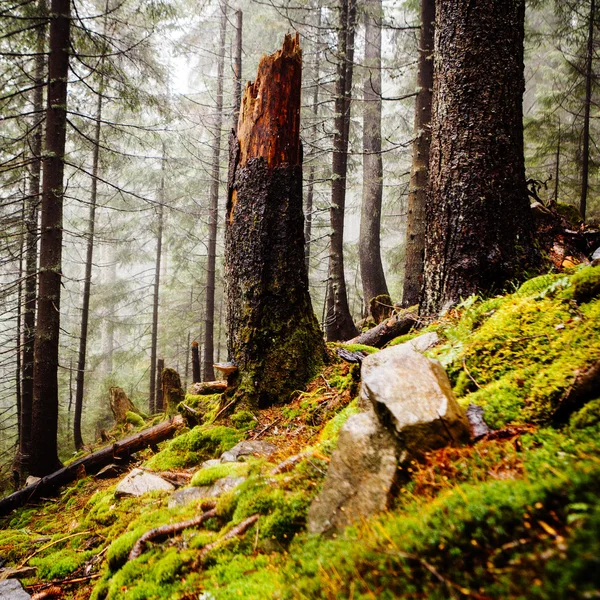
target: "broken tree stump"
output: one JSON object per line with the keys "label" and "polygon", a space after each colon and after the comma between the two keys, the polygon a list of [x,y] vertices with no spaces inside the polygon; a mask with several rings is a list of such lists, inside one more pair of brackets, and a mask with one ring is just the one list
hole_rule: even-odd
{"label": "broken tree stump", "polygon": [[132,412],[136,414],[141,414],[138,408],[130,400],[122,388],[118,387],[110,387],[110,405],[116,424],[122,424],[127,422],[127,413]]}
{"label": "broken tree stump", "polygon": [[392,316],[375,327],[344,343],[347,344],[358,344],[367,345],[380,348],[396,337],[406,334],[414,327],[419,327],[419,320],[417,312],[407,309],[397,314]]}
{"label": "broken tree stump", "polygon": [[164,405],[164,397],[162,387],[162,379],[164,367],[164,359],[160,358],[157,360],[156,379],[156,412],[163,412],[165,408]]}
{"label": "broken tree stump", "polygon": [[185,394],[181,384],[180,376],[176,370],[169,368],[164,368],[162,375],[162,392],[164,400],[164,407],[168,415],[174,415],[177,411],[177,407],[185,398]]}
{"label": "broken tree stump", "polygon": [[200,376],[200,363],[198,342],[193,340],[191,349],[192,369],[192,383],[199,383],[201,379]]}
{"label": "broken tree stump", "polygon": [[301,74],[302,60],[298,34],[294,37],[286,36],[282,50],[261,59],[256,80],[247,84],[242,101],[237,132],[231,134],[225,238],[225,274],[227,289],[228,356],[239,368],[239,384],[235,393],[249,405],[266,406],[287,399],[292,391],[303,388],[325,359],[325,347],[308,292],[308,278],[304,255],[304,218],[302,208],[302,154],[299,134],[300,126]]}

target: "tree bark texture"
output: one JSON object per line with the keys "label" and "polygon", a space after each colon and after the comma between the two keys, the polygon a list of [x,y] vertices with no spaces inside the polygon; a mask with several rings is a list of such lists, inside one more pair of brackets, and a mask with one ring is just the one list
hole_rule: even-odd
{"label": "tree bark texture", "polygon": [[237,392],[247,405],[263,406],[288,399],[291,392],[304,386],[325,358],[325,348],[308,292],[308,279],[304,256],[301,149],[300,140],[301,53],[298,36],[286,36],[282,50],[261,60],[255,82],[247,84],[242,102],[237,136],[231,136],[226,227],[226,263],[228,348],[229,356],[239,367],[240,382]]}
{"label": "tree bark texture", "polygon": [[192,382],[196,383],[200,382],[200,361],[199,356],[198,341],[192,342],[191,351],[192,373]]}
{"label": "tree bark texture", "polygon": [[156,412],[163,412],[165,408],[164,403],[164,397],[162,385],[162,376],[164,368],[165,368],[164,359],[157,359],[156,380]]}
{"label": "tree bark texture", "polygon": [[82,418],[86,361],[91,284],[93,261],[96,207],[97,203],[97,189],[99,170],[100,148],[100,140],[103,98],[102,93],[102,78],[99,85],[100,89],[97,100],[94,139],[92,174],[87,246],[81,321],[80,339],[77,371],[74,422],[73,428],[74,442],[77,451],[83,447],[83,440],[81,430],[81,422]]}
{"label": "tree bark texture", "polygon": [[389,295],[382,263],[380,237],[383,190],[383,168],[381,134],[381,119],[382,111],[381,88],[381,32],[383,13],[381,0],[368,0],[365,4],[365,60],[363,127],[363,191],[361,211],[359,246],[359,256],[364,305],[369,308],[371,299],[383,295]]}
{"label": "tree bark texture", "polygon": [[57,447],[58,413],[58,382],[57,378],[60,324],[60,309],[63,205],[64,188],[63,183],[66,130],[66,113],[70,34],[70,0],[52,0],[50,11],[50,23],[46,120],[45,154],[43,162],[43,180],[42,191],[38,317],[35,338],[34,359],[34,394],[32,412],[32,432],[31,473],[38,476],[46,475],[60,466]]}
{"label": "tree bark texture", "polygon": [[157,242],[155,266],[154,288],[153,295],[153,312],[151,338],[150,377],[149,400],[149,412],[152,416],[157,410],[156,399],[156,375],[158,331],[159,298],[162,249],[163,221],[164,185],[165,155],[163,147],[163,157],[159,201],[157,208]]}
{"label": "tree bark texture", "polygon": [[533,247],[533,222],[526,189],[523,153],[522,98],[524,88],[523,57],[524,20],[524,0],[485,2],[481,0],[437,0],[436,15],[432,133],[430,164],[430,192],[427,213],[427,232],[422,313],[436,313],[475,293],[502,287],[508,279],[518,276],[531,262],[535,255]]}
{"label": "tree bark texture", "polygon": [[417,86],[418,93],[416,98],[414,124],[414,136],[407,217],[406,250],[402,305],[408,307],[418,304],[423,280],[423,267],[426,227],[426,213],[431,135],[431,121],[433,78],[433,63],[435,16],[435,0],[421,0],[421,23],[419,47]]}
{"label": "tree bark texture", "polygon": [[344,271],[343,243],[347,168],[353,69],[354,41],[356,10],[355,0],[341,0],[338,33],[337,56],[337,72],[335,96],[335,111],[332,168],[332,184],[330,218],[332,232],[329,262],[329,287],[325,329],[328,342],[348,339],[356,335],[357,331],[350,313],[348,302]]}
{"label": "tree bark texture", "polygon": [[47,496],[58,488],[80,477],[82,473],[93,474],[109,463],[121,461],[128,462],[131,455],[141,449],[155,445],[173,436],[184,424],[183,418],[178,415],[169,420],[135,434],[73,462],[67,466],[49,474],[38,481],[0,500],[0,516],[6,515],[15,509],[41,497]]}
{"label": "tree bark texture", "polygon": [[228,6],[226,0],[222,0],[221,5],[222,14],[220,23],[219,46],[217,69],[217,82],[215,116],[215,124],[213,142],[212,175],[210,195],[209,224],[208,257],[206,289],[205,329],[204,334],[204,354],[203,377],[205,381],[215,380],[213,367],[214,359],[214,332],[215,310],[216,252],[216,244],[218,228],[218,200],[220,177],[220,153],[223,113],[223,84],[225,53],[227,14]]}
{"label": "tree bark texture", "polygon": [[585,94],[584,117],[582,140],[582,182],[579,211],[582,219],[584,222],[586,217],[589,180],[590,131],[590,115],[592,100],[592,81],[595,76],[592,69],[594,53],[595,7],[595,0],[590,0],[590,7],[586,59],[585,82]]}
{"label": "tree bark texture", "polygon": [[164,400],[164,406],[168,415],[174,415],[177,411],[177,407],[185,398],[185,391],[182,389],[180,377],[176,370],[169,368],[165,368],[162,372],[162,396]]}
{"label": "tree bark texture", "polygon": [[[36,47],[38,54],[35,59],[34,82],[38,87],[33,91],[32,104],[35,111],[32,134],[29,141],[31,157],[29,188],[26,206],[25,224],[26,228],[26,255],[25,266],[26,276],[24,288],[23,309],[22,374],[21,395],[21,415],[19,436],[20,476],[24,480],[29,473],[31,442],[32,412],[34,389],[33,384],[34,362],[34,346],[36,311],[38,255],[38,220],[39,212],[43,132],[43,112],[45,69],[45,58],[47,25],[43,21],[36,31]],[[40,0],[38,4],[40,17],[46,15],[46,0]]]}

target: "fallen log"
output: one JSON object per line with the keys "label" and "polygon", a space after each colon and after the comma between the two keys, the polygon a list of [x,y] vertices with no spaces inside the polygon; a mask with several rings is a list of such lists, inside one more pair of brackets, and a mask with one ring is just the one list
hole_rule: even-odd
{"label": "fallen log", "polygon": [[228,385],[226,381],[211,381],[209,382],[195,383],[188,389],[188,393],[195,395],[210,395],[215,394],[222,393],[226,391]]}
{"label": "fallen log", "polygon": [[82,471],[89,475],[95,473],[104,466],[116,460],[128,461],[133,453],[146,447],[155,445],[173,436],[177,429],[184,424],[183,418],[178,415],[171,419],[130,436],[80,459],[44,477],[38,481],[0,500],[0,516],[6,515],[11,511],[33,500],[51,493],[61,486],[71,482],[79,477]]}
{"label": "fallen log", "polygon": [[360,344],[380,348],[390,341],[399,336],[407,333],[414,327],[419,326],[419,319],[417,313],[407,310],[393,316],[371,329],[350,340],[343,343],[348,344]]}

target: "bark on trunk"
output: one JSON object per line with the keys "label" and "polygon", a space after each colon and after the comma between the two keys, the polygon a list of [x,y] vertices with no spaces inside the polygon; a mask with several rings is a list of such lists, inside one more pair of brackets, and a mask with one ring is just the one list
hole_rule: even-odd
{"label": "bark on trunk", "polygon": [[585,221],[586,216],[589,179],[590,130],[590,115],[592,95],[592,80],[594,76],[592,69],[593,63],[594,41],[595,15],[595,0],[591,0],[590,6],[586,60],[585,87],[585,96],[584,117],[582,147],[582,182],[579,211],[583,221]]}
{"label": "bark on trunk", "polygon": [[430,170],[430,195],[427,212],[427,234],[422,312],[436,313],[477,292],[501,288],[507,280],[519,275],[534,259],[533,222],[526,189],[523,153],[522,100],[524,85],[523,62],[524,0],[496,1],[437,0],[434,69],[435,67]]}
{"label": "bark on trunk", "polygon": [[405,271],[404,276],[402,306],[409,307],[418,304],[423,280],[423,267],[426,227],[426,213],[431,134],[431,121],[433,78],[433,63],[435,16],[435,0],[421,0],[421,25],[419,47],[417,86],[418,91],[415,106],[413,151],[407,215]]}
{"label": "bark on trunk", "polygon": [[365,64],[363,130],[363,193],[361,211],[359,246],[359,256],[364,305],[369,308],[371,299],[382,295],[389,296],[381,256],[380,234],[383,191],[383,168],[381,134],[382,101],[381,96],[381,30],[383,13],[381,0],[368,0],[365,5]]}
{"label": "bark on trunk", "polygon": [[163,222],[164,185],[165,155],[163,147],[163,155],[159,202],[157,209],[158,213],[157,218],[158,223],[157,238],[153,300],[153,313],[151,339],[150,378],[149,401],[149,411],[151,415],[155,413],[157,409],[156,398],[156,389],[155,385],[156,379],[157,348],[158,338],[158,322],[159,300],[162,247]]}
{"label": "bark on trunk", "polygon": [[0,501],[0,516],[6,515],[15,509],[39,498],[47,496],[58,488],[80,477],[82,473],[87,474],[94,474],[107,464],[118,461],[128,462],[132,454],[146,447],[155,445],[173,436],[184,423],[183,418],[178,415],[169,420],[130,436],[89,455],[77,460],[65,467],[44,477],[39,481],[12,494]]}
{"label": "bark on trunk", "polygon": [[329,264],[329,283],[328,302],[325,329],[328,342],[348,339],[356,335],[357,331],[350,313],[348,302],[344,271],[343,242],[348,151],[353,65],[356,6],[355,0],[341,0],[338,34],[337,57],[337,73],[336,88],[332,170],[333,174],[330,217],[332,231]]}
{"label": "bark on trunk", "polygon": [[164,403],[164,397],[162,385],[162,376],[164,368],[164,359],[158,359],[157,363],[156,376],[156,411],[160,413],[164,411],[165,408]]}
{"label": "bark on trunk", "polygon": [[76,384],[76,391],[74,421],[73,430],[75,448],[79,450],[84,446],[81,430],[81,422],[82,418],[85,374],[90,300],[95,228],[95,218],[97,199],[97,188],[99,169],[101,124],[103,99],[102,92],[103,85],[101,78],[99,95],[97,99],[94,141],[90,206],[88,226],[88,234],[85,271],[82,310],[80,340]]}
{"label": "bark on trunk", "polygon": [[162,393],[166,410],[168,415],[174,415],[177,411],[177,405],[185,399],[185,393],[181,386],[180,376],[176,370],[169,368],[165,368],[162,373]]}
{"label": "bark on trunk", "polygon": [[60,325],[60,302],[61,282],[63,183],[66,130],[66,113],[70,36],[70,0],[52,0],[50,12],[50,24],[48,74],[48,94],[46,114],[46,138],[43,174],[38,318],[35,337],[34,362],[34,394],[32,412],[32,448],[31,472],[38,476],[46,475],[60,466],[57,447],[58,415],[58,382],[57,378]]}
{"label": "bark on trunk", "polygon": [[231,137],[226,226],[226,263],[228,347],[230,357],[239,367],[240,382],[237,393],[248,405],[261,406],[287,400],[291,392],[304,386],[325,358],[325,348],[308,292],[308,280],[304,257],[301,149],[299,134],[301,82],[301,52],[297,34],[295,39],[287,35],[282,50],[261,60],[256,81],[247,85],[242,102],[237,136]]}
{"label": "bark on trunk", "polygon": [[[30,141],[30,151],[32,156],[26,214],[25,218],[27,234],[26,239],[26,276],[24,293],[23,314],[22,384],[21,389],[21,417],[19,437],[20,477],[25,480],[29,473],[30,463],[33,396],[34,352],[35,324],[36,316],[38,241],[38,211],[40,200],[41,162],[44,118],[43,111],[44,89],[42,85],[45,78],[45,57],[47,25],[43,23],[39,27],[36,34],[36,49],[39,54],[35,59],[34,83],[37,87],[33,92],[33,102],[34,116],[33,131]],[[40,0],[38,4],[39,16],[46,15],[46,0]]]}
{"label": "bark on trunk", "polygon": [[223,103],[223,82],[227,16],[227,2],[223,0],[221,4],[222,15],[220,25],[218,62],[217,67],[217,85],[215,113],[216,111],[213,141],[212,176],[210,196],[209,225],[208,256],[206,291],[206,298],[203,379],[207,381],[215,379],[213,367],[214,357],[215,290],[216,262],[216,243],[218,228],[218,200],[220,177],[220,155]]}
{"label": "bark on trunk", "polygon": [[193,341],[192,344],[191,353],[192,357],[191,362],[192,360],[192,382],[196,383],[200,382],[200,361],[199,356],[198,341]]}

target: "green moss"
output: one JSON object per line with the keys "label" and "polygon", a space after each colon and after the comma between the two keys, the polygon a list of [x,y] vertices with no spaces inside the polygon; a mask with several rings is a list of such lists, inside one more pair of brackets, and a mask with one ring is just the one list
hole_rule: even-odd
{"label": "green moss", "polygon": [[223,463],[210,467],[201,469],[195,473],[190,483],[191,486],[209,486],[219,479],[229,476],[239,477],[247,475],[248,469],[248,463]]}
{"label": "green moss", "polygon": [[593,427],[598,427],[600,424],[600,398],[587,403],[584,407],[572,416],[570,425],[574,429],[583,429]]}
{"label": "green moss", "polygon": [[526,281],[519,287],[515,293],[516,297],[534,297],[543,293],[555,282],[563,276],[556,274],[545,274],[533,278]]}
{"label": "green moss", "polygon": [[575,228],[576,228],[580,225],[582,221],[581,216],[578,209],[574,205],[563,203],[557,203],[556,208],[557,212],[566,219],[569,224]]}
{"label": "green moss", "polygon": [[336,447],[340,430],[349,417],[360,412],[357,399],[355,399],[329,420],[319,435],[319,444],[322,450],[326,452],[332,451]]}
{"label": "green moss", "polygon": [[588,302],[600,294],[600,266],[583,268],[578,271],[571,277],[572,291],[572,296],[574,300],[580,303]]}
{"label": "green moss", "polygon": [[65,548],[54,552],[46,556],[33,558],[30,562],[31,566],[38,567],[37,575],[40,579],[45,580],[61,579],[65,578],[75,571],[95,554],[91,551],[79,552],[69,548]]}
{"label": "green moss", "polygon": [[126,414],[126,421],[136,427],[143,427],[145,426],[145,422],[143,418],[139,415],[133,412],[129,411]]}
{"label": "green moss", "polygon": [[362,344],[342,344],[338,346],[350,352],[363,352],[368,354],[372,354],[380,350],[374,347]]}
{"label": "green moss", "polygon": [[[221,402],[222,394],[197,395],[187,394],[183,403],[197,411],[201,416],[202,422],[206,424],[212,423],[221,406]],[[185,415],[185,409],[179,405],[177,409]]]}
{"label": "green moss", "polygon": [[234,427],[239,430],[246,431],[255,427],[257,423],[257,420],[253,413],[247,410],[240,410],[231,415],[230,420]]}
{"label": "green moss", "polygon": [[149,460],[146,466],[156,470],[167,470],[177,468],[183,468],[196,465],[207,459],[214,458],[233,447],[240,439],[240,433],[233,429],[221,426],[200,425],[190,431],[181,435],[170,441],[164,449]]}

